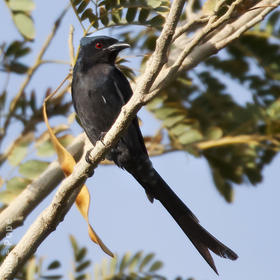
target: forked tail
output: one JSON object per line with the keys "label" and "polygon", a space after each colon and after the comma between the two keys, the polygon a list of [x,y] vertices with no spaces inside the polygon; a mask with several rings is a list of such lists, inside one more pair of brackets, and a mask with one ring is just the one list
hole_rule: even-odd
{"label": "forked tail", "polygon": [[199,221],[191,211],[180,199],[165,182],[148,161],[143,167],[143,160],[141,166],[138,165],[137,168],[126,168],[143,187],[146,191],[149,198],[153,197],[159,200],[171,215],[181,228],[205,260],[216,273],[218,274],[214,261],[209,251],[210,250],[219,256],[228,259],[235,260],[238,258],[237,254],[218,240],[199,224]]}

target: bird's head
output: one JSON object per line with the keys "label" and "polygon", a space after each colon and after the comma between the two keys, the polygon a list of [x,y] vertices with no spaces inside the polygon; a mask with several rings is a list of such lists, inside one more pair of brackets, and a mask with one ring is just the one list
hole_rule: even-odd
{"label": "bird's head", "polygon": [[117,41],[118,40],[111,37],[103,36],[96,36],[92,37],[83,37],[80,42],[80,51],[79,58],[83,60],[83,62],[96,63],[107,63],[114,64],[116,58],[119,52],[124,49],[130,47],[130,45],[126,43]]}

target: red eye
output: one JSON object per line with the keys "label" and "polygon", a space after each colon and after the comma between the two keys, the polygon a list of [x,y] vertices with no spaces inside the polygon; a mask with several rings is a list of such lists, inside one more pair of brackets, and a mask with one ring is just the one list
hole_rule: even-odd
{"label": "red eye", "polygon": [[99,42],[97,42],[95,46],[96,49],[101,49],[103,46],[103,44]]}

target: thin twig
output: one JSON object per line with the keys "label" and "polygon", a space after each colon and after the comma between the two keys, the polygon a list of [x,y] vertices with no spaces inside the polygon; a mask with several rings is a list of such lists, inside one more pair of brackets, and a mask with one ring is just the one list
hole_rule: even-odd
{"label": "thin twig", "polygon": [[276,135],[274,137],[264,135],[258,135],[254,134],[256,135],[248,135],[228,136],[224,137],[220,139],[206,141],[200,142],[195,144],[195,147],[201,150],[203,150],[224,146],[240,144],[248,144],[261,145],[262,140],[263,141],[268,141],[278,146],[279,146],[280,143],[274,138],[278,136]]}
{"label": "thin twig", "polygon": [[68,9],[68,7],[66,7],[58,18],[55,22],[51,32],[48,36],[41,49],[35,61],[34,65],[29,68],[27,72],[27,75],[18,92],[11,102],[10,104],[9,113],[6,118],[3,128],[3,136],[1,133],[0,138],[0,142],[5,135],[6,135],[6,131],[10,123],[10,121],[13,116],[14,112],[16,109],[17,105],[27,86],[31,80],[33,76],[38,69],[42,63],[42,59],[44,55],[55,35],[59,27],[62,20]]}
{"label": "thin twig", "polygon": [[174,41],[183,34],[187,32],[196,24],[202,24],[208,22],[210,17],[208,16],[204,16],[205,15],[201,16],[196,16],[192,17],[192,19],[188,21],[182,26],[179,28],[177,28],[176,32],[173,38],[173,42]]}
{"label": "thin twig", "polygon": [[73,41],[73,37],[74,29],[73,25],[70,25],[70,29],[69,34],[68,43],[70,58],[72,68],[74,67],[75,55],[74,45]]}

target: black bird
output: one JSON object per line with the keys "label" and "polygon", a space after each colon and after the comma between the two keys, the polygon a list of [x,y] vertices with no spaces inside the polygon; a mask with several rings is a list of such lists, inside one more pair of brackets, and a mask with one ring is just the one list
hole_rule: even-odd
{"label": "black bird", "polygon": [[[115,65],[115,60],[119,52],[124,49],[130,46],[111,37],[101,36],[95,37],[85,37],[81,39],[79,56],[73,72],[72,91],[73,104],[80,121],[88,137],[94,146],[98,140],[101,140],[105,133],[109,130],[119,114],[123,105],[127,103],[133,93],[128,81],[122,73]],[[142,186],[145,190],[150,200],[157,199],[166,208],[202,256],[214,271],[218,274],[214,261],[209,251],[210,250],[221,257],[233,260],[237,259],[237,254],[219,241],[201,226],[197,218],[172,190],[153,167],[148,155],[139,127],[137,118],[135,117],[118,142],[110,151],[106,156],[107,159],[114,161],[116,165],[128,171]]]}

